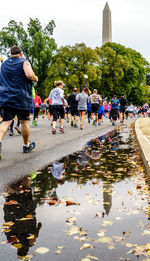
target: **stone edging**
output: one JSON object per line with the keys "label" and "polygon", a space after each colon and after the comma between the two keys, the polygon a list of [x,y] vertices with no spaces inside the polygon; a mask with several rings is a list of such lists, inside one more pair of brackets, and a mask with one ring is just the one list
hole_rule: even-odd
{"label": "stone edging", "polygon": [[135,123],[135,131],[139,147],[140,151],[145,167],[147,174],[150,180],[150,141],[148,139],[143,133],[139,125],[140,119],[138,119]]}

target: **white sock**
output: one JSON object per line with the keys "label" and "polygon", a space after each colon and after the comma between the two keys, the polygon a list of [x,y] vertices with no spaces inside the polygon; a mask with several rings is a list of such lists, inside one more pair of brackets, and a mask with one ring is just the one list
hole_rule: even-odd
{"label": "white sock", "polygon": [[29,144],[23,144],[25,145],[23,146],[28,148],[29,146]]}

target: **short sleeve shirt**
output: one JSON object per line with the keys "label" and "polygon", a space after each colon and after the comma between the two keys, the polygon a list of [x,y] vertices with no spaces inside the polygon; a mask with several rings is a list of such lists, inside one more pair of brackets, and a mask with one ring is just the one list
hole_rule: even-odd
{"label": "short sleeve shirt", "polygon": [[61,89],[57,87],[53,89],[52,89],[51,93],[50,91],[49,99],[52,100],[52,104],[50,105],[63,105],[62,99],[64,98],[64,91]]}

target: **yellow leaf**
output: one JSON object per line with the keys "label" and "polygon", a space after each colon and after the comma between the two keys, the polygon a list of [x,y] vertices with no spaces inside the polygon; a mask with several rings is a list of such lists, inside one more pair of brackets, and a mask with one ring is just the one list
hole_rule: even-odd
{"label": "yellow leaf", "polygon": [[14,225],[14,222],[10,221],[11,222],[7,222],[2,225],[5,227],[9,227]]}
{"label": "yellow leaf", "polygon": [[61,254],[61,250],[58,249],[55,253],[57,254]]}
{"label": "yellow leaf", "polygon": [[13,244],[12,247],[14,247],[18,249],[22,248],[23,245],[20,243],[16,243],[18,244]]}
{"label": "yellow leaf", "polygon": [[98,258],[94,256],[92,256],[88,254],[86,257],[94,260],[98,260]]}
{"label": "yellow leaf", "polygon": [[106,243],[110,244],[112,241],[112,239],[108,237],[103,237],[99,239],[98,238],[98,242],[106,244]]}
{"label": "yellow leaf", "polygon": [[44,247],[39,247],[41,248],[38,248],[34,251],[40,254],[45,254],[50,251],[49,249]]}
{"label": "yellow leaf", "polygon": [[34,239],[35,237],[36,236],[32,235],[28,237],[26,238],[28,239]]}
{"label": "yellow leaf", "polygon": [[93,248],[93,246],[88,243],[83,244],[80,248],[80,250],[86,249],[89,248]]}
{"label": "yellow leaf", "polygon": [[112,250],[116,248],[113,246],[108,246],[108,249]]}

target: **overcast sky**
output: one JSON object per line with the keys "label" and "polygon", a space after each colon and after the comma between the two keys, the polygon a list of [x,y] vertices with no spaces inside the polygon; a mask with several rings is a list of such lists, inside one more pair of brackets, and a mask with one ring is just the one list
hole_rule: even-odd
{"label": "overcast sky", "polygon": [[[22,21],[25,25],[29,22],[29,18],[38,18],[44,27],[52,18],[55,22],[56,26],[54,33],[54,37],[59,47],[63,45],[72,45],[83,42],[88,46],[92,48],[102,45],[102,13],[107,0],[30,0],[5,0],[1,1],[0,12],[0,29],[8,24],[8,22],[12,19],[18,22]],[[127,47],[133,48],[138,51],[150,62],[150,9],[150,0],[110,0],[108,1],[112,14],[112,38],[113,42],[119,43]]]}

